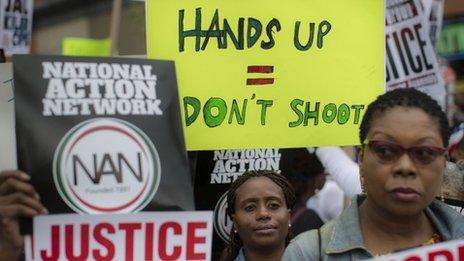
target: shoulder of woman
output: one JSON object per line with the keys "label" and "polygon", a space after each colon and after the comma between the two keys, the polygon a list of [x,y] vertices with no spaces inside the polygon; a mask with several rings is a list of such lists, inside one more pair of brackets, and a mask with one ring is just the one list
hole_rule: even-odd
{"label": "shoulder of woman", "polygon": [[300,234],[292,240],[285,250],[282,260],[286,261],[297,260],[316,260],[318,247],[318,237],[317,239],[318,234],[317,230],[309,230],[311,231],[304,232]]}
{"label": "shoulder of woman", "polygon": [[464,216],[444,203],[435,199],[429,207],[429,216],[434,224],[441,233],[444,234],[443,236],[449,240],[451,239],[464,238]]}
{"label": "shoulder of woman", "polygon": [[333,230],[333,222],[329,222],[318,230],[312,230],[302,233],[293,239],[286,249],[282,260],[318,260],[319,252],[321,249],[324,253],[325,246],[329,240],[331,234]]}

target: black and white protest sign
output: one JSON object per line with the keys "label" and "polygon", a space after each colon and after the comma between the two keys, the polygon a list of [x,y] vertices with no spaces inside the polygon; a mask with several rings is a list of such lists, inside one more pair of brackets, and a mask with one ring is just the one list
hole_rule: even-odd
{"label": "black and white protest sign", "polygon": [[21,55],[14,57],[15,101],[17,133],[18,167],[32,176],[31,182],[40,194],[45,205],[53,213],[63,213],[72,212],[94,214],[130,213],[142,210],[193,209],[193,192],[182,134],[174,62],[133,59],[33,56]]}
{"label": "black and white protest sign", "polygon": [[436,49],[439,40],[443,22],[444,0],[423,0],[425,17],[427,18],[429,31],[430,39],[433,47]]}
{"label": "black and white protest sign", "polygon": [[30,52],[32,27],[33,11],[33,0],[2,0],[0,3],[0,19],[1,23],[0,30],[0,48],[4,49],[6,55],[9,56],[13,54],[26,54]]}
{"label": "black and white protest sign", "polygon": [[419,0],[387,0],[385,17],[386,27],[386,77],[387,91],[399,88],[417,88],[435,98],[439,103],[444,104],[445,92],[443,80],[439,68],[436,56],[430,39],[428,25],[428,18],[424,14],[424,10]]}

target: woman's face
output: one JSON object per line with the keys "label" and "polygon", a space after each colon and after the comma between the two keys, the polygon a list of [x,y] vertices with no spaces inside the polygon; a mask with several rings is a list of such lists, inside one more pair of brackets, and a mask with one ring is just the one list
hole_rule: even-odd
{"label": "woman's face", "polygon": [[236,190],[235,211],[233,218],[234,226],[238,233],[242,241],[245,248],[251,248],[264,250],[285,245],[285,239],[288,233],[288,229],[290,220],[290,215],[282,189],[270,179],[266,177],[256,177],[248,180]]}
{"label": "woman's face", "polygon": [[[378,210],[385,211],[384,214],[400,216],[416,215],[426,208],[437,194],[441,185],[445,164],[445,157],[441,154],[435,158],[430,156],[430,151],[423,148],[443,147],[443,142],[439,130],[438,122],[420,109],[399,106],[388,110],[372,121],[366,142],[373,144],[377,142],[376,146],[363,145],[363,153],[361,161],[361,170],[368,199]],[[390,157],[395,152],[392,144],[401,146],[406,149],[413,147],[419,148],[403,154],[398,158]],[[434,158],[429,162],[421,162],[421,157],[427,159]],[[414,157],[409,156],[414,153]],[[384,160],[378,156],[383,156]]]}

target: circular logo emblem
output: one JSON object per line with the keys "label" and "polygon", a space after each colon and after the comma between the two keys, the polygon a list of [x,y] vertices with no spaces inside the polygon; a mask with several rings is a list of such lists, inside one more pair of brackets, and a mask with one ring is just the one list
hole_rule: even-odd
{"label": "circular logo emblem", "polygon": [[232,221],[227,214],[227,192],[221,196],[221,197],[216,204],[214,211],[214,228],[216,232],[221,238],[223,241],[228,242],[233,223]]}
{"label": "circular logo emblem", "polygon": [[137,212],[149,203],[157,191],[160,180],[160,163],[158,153],[150,139],[138,128],[132,124],[118,119],[108,118],[101,118],[85,121],[72,128],[61,140],[55,152],[53,164],[53,176],[55,185],[62,198],[70,208],[79,213],[124,213]]}

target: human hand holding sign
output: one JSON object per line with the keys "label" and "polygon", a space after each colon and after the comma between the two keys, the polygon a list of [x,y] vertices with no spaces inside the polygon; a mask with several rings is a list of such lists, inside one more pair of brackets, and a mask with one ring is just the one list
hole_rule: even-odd
{"label": "human hand holding sign", "polygon": [[30,178],[26,173],[16,170],[0,171],[0,260],[15,260],[20,254],[24,244],[24,239],[20,232],[18,219],[21,217],[28,217],[32,218],[34,216],[48,213],[47,209],[41,204],[39,196],[33,186],[28,183]]}

